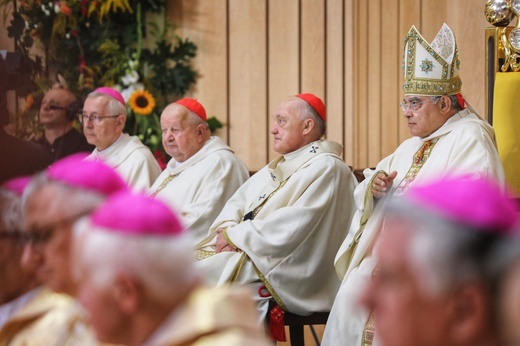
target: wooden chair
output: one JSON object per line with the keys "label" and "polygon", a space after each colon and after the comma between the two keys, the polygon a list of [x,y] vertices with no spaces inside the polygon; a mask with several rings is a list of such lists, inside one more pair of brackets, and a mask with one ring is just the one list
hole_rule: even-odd
{"label": "wooden chair", "polygon": [[[329,316],[329,312],[315,312],[307,316],[303,316],[284,311],[284,325],[289,327],[289,339],[292,346],[305,346],[304,335],[304,326],[309,326],[316,345],[320,345],[320,341],[312,325],[325,325]],[[364,180],[363,169],[354,169],[350,167],[359,183]],[[274,302],[271,301],[266,319],[268,327],[270,322],[269,316],[273,308],[278,307]],[[255,173],[250,171],[251,175]]]}
{"label": "wooden chair", "polygon": [[[329,316],[329,312],[315,312],[307,316],[303,316],[288,312],[284,312],[284,326],[289,326],[289,338],[291,346],[305,346],[304,335],[304,326],[309,326],[316,345],[320,345],[320,341],[312,325],[325,325]],[[271,311],[276,308],[281,309],[274,302],[270,302],[269,309],[266,318],[266,322],[269,330],[270,324],[270,319]]]}

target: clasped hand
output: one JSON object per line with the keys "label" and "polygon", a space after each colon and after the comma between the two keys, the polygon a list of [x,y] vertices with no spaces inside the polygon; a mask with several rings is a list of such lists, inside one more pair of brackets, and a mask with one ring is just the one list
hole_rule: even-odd
{"label": "clasped hand", "polygon": [[223,233],[225,229],[221,228],[220,228],[216,230],[217,234],[216,247],[216,251],[217,253],[224,252],[238,252],[238,249],[228,243]]}
{"label": "clasped hand", "polygon": [[381,198],[386,195],[386,193],[391,187],[393,182],[397,175],[397,171],[394,171],[388,175],[384,173],[378,173],[372,182],[372,192],[373,196],[377,199]]}

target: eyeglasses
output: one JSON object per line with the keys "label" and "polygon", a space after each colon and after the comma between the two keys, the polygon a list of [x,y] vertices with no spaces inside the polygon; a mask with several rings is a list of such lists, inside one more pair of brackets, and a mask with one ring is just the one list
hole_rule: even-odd
{"label": "eyeglasses", "polygon": [[95,124],[97,124],[101,123],[102,120],[108,118],[115,118],[119,117],[119,114],[117,115],[102,116],[95,114],[87,115],[89,114],[80,114],[79,116],[79,120],[82,124],[86,123],[87,119],[92,123]]}
{"label": "eyeglasses", "polygon": [[4,239],[8,239],[18,241],[22,240],[24,236],[22,232],[18,230],[8,230],[0,232],[0,240]]}
{"label": "eyeglasses", "polygon": [[52,105],[48,106],[48,109],[52,111],[59,110],[66,110],[66,108],[64,107],[59,106],[55,105]]}
{"label": "eyeglasses", "polygon": [[63,218],[55,222],[45,226],[41,227],[35,227],[27,230],[21,234],[21,239],[25,246],[26,245],[41,246],[48,242],[52,237],[57,229],[61,226],[65,224],[74,222],[77,219],[90,213],[91,211],[89,208],[89,210]]}
{"label": "eyeglasses", "polygon": [[417,111],[422,105],[423,104],[429,101],[430,101],[434,104],[436,104],[440,98],[440,95],[439,97],[435,96],[437,97],[431,97],[427,99],[420,101],[402,102],[401,101],[400,106],[403,112],[406,112],[409,108],[413,111]]}

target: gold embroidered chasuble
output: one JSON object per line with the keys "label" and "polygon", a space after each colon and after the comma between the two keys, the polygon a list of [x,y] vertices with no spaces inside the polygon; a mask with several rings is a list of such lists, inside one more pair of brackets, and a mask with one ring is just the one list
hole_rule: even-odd
{"label": "gold embroidered chasuble", "polygon": [[[371,254],[373,245],[379,235],[380,212],[371,193],[372,179],[380,172],[390,173],[394,171],[398,172],[388,195],[402,194],[411,186],[447,174],[463,173],[489,177],[505,184],[504,174],[497,151],[492,127],[476,115],[465,109],[455,114],[440,128],[429,136],[424,138],[414,137],[403,142],[394,153],[381,161],[374,170],[366,169],[364,173],[366,178],[356,189],[354,193],[357,209],[348,234],[335,258],[335,269],[342,283],[328,321],[322,345],[336,345],[341,340],[353,345],[362,345],[361,336],[369,316],[368,312],[360,308],[356,302],[365,282],[370,276],[377,263]],[[375,340],[377,345],[377,326]],[[422,157],[422,163],[416,161]]]}
{"label": "gold embroidered chasuble", "polygon": [[82,346],[99,345],[95,338],[93,331],[88,327],[86,317],[84,313],[73,299],[66,295],[55,293],[43,287],[39,293],[14,315],[11,318],[0,331],[0,345],[19,346],[39,346],[43,345],[58,346]]}
{"label": "gold embroidered chasuble", "polygon": [[218,289],[198,288],[192,292],[186,302],[177,307],[166,320],[142,346],[266,346],[270,345],[265,334],[263,325],[258,323],[257,311],[247,289],[235,287],[223,287]]}
{"label": "gold embroidered chasuble", "polygon": [[[234,281],[238,283],[251,283],[261,280],[280,306],[291,312],[306,314],[312,311],[325,311],[329,309],[336,293],[339,283],[333,272],[323,269],[333,264],[333,257],[346,233],[345,225],[349,223],[353,213],[352,194],[356,181],[351,171],[338,156],[341,152],[341,145],[328,141],[318,141],[273,161],[248,180],[228,202],[212,226],[207,240],[200,245],[198,254],[202,260],[198,262],[210,284],[221,285]],[[215,231],[219,228],[226,228],[225,235],[230,243],[241,251],[215,254]]]}

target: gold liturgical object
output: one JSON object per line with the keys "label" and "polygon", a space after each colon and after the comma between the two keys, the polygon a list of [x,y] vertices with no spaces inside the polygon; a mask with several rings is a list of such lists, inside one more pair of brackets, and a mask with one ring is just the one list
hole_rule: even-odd
{"label": "gold liturgical object", "polygon": [[[520,0],[488,0],[485,6],[485,14],[487,21],[495,27],[488,27],[485,32],[486,48],[486,73],[487,77],[486,90],[486,110],[488,119],[495,129],[498,151],[504,167],[507,182],[516,194],[520,196],[520,18]],[[508,25],[516,19],[516,27]]]}

